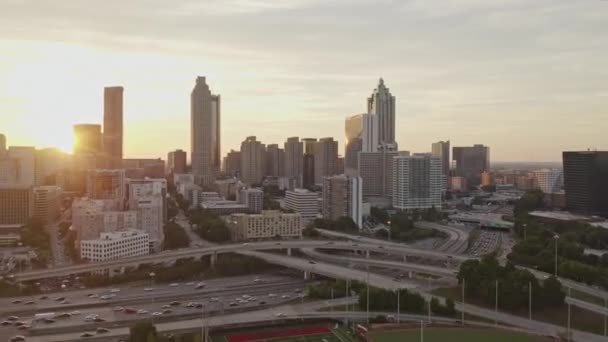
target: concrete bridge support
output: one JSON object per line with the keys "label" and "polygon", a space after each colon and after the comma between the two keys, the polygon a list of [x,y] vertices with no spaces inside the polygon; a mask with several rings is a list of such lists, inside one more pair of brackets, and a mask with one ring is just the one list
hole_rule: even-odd
{"label": "concrete bridge support", "polygon": [[216,251],[215,253],[211,254],[210,257],[210,264],[212,269],[215,269],[215,264],[216,266],[218,255]]}
{"label": "concrete bridge support", "polygon": [[292,256],[292,249],[291,248],[287,248],[287,254],[288,256]]}

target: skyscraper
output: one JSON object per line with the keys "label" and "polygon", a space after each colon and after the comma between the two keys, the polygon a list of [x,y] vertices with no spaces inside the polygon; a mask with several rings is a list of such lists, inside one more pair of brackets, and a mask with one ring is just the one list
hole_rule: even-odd
{"label": "skyscraper", "polygon": [[338,158],[338,142],[330,137],[322,138],[315,144],[314,156],[315,180],[315,185],[322,186],[324,177],[336,174]]}
{"label": "skyscraper", "polygon": [[347,142],[345,148],[345,173],[353,175],[357,174],[358,158],[358,152],[374,152],[378,151],[379,141],[378,132],[378,116],[371,114],[359,114],[347,118],[345,122],[345,133]]}
{"label": "skyscraper", "polygon": [[302,186],[303,180],[303,157],[304,149],[303,142],[300,141],[298,137],[291,137],[284,143],[285,159],[285,169],[284,176],[288,178],[295,179],[295,186],[298,187]]}
{"label": "skyscraper", "polygon": [[314,175],[315,171],[314,166],[314,151],[317,140],[316,138],[303,138],[302,141],[304,147],[303,162],[303,187],[308,188],[314,186]]}
{"label": "skyscraper", "polygon": [[343,175],[328,176],[323,178],[323,201],[322,214],[325,219],[336,220],[342,217],[348,217],[352,218],[356,225],[360,228],[362,224],[362,182],[360,177],[351,177]]}
{"label": "skyscraper", "polygon": [[111,169],[118,169],[122,167],[123,149],[123,87],[118,86],[116,87],[104,87],[104,115],[103,138],[103,149],[106,168]]}
{"label": "skyscraper", "polygon": [[386,87],[382,78],[380,78],[379,83],[377,87],[368,99],[368,113],[370,113],[378,116],[378,144],[395,144],[395,97],[391,95],[389,88]]}
{"label": "skyscraper", "polygon": [[191,94],[191,155],[192,171],[198,184],[205,185],[211,185],[219,172],[221,164],[221,157],[220,153],[221,143],[220,129],[221,109],[221,105],[220,96],[212,94],[205,78],[200,76],[196,78],[196,83]]}
{"label": "skyscraper", "polygon": [[282,177],[285,169],[284,164],[284,150],[279,148],[278,144],[268,144],[266,152],[266,175],[276,177]]}
{"label": "skyscraper", "polygon": [[589,214],[608,216],[608,151],[584,151],[576,152],[563,152],[564,185],[566,200],[566,205],[569,210],[582,213]]}
{"label": "skyscraper", "polygon": [[6,139],[5,135],[1,134],[0,135],[0,159],[4,158],[6,154],[7,150],[6,149]]}
{"label": "skyscraper", "polygon": [[181,174],[186,173],[187,169],[187,153],[181,149],[177,149],[168,153],[167,164],[167,171],[170,173],[174,173]]}
{"label": "skyscraper", "polygon": [[97,154],[101,153],[102,149],[102,135],[101,131],[102,129],[101,125],[97,124],[78,124],[73,126],[74,140],[73,154],[90,153]]}
{"label": "skyscraper", "polygon": [[448,178],[449,180],[450,162],[450,141],[449,140],[445,141],[440,141],[432,144],[432,155],[441,159],[442,165],[442,175],[444,178],[444,188],[447,188]]}
{"label": "skyscraper", "polygon": [[409,151],[404,151],[382,150],[375,152],[363,152],[359,153],[358,174],[362,179],[363,184],[362,188],[363,194],[363,198],[367,200],[374,198],[378,200],[384,199],[384,203],[389,203],[392,197],[393,187],[393,158],[400,155],[405,156],[409,156]]}
{"label": "skyscraper", "polygon": [[481,184],[481,173],[490,169],[490,149],[486,146],[477,144],[471,147],[454,147],[452,157],[456,163],[455,176],[466,178],[469,186],[477,186]]}
{"label": "skyscraper", "polygon": [[8,150],[8,158],[16,160],[18,169],[17,170],[17,180],[18,184],[27,186],[31,186],[35,185],[36,162],[36,151],[34,147],[28,146],[10,146]]}
{"label": "skyscraper", "polygon": [[408,210],[416,209],[441,208],[442,178],[441,174],[442,170],[442,165],[440,159],[429,154],[418,154],[411,156],[397,156],[393,158],[393,207],[397,209]]}
{"label": "skyscraper", "polygon": [[265,173],[265,145],[258,141],[257,141],[255,136],[249,136],[241,144],[241,148],[240,152],[241,156],[241,181],[250,185],[261,184]]}
{"label": "skyscraper", "polygon": [[239,151],[231,150],[224,159],[224,173],[230,176],[236,177],[240,177],[241,171],[241,152]]}

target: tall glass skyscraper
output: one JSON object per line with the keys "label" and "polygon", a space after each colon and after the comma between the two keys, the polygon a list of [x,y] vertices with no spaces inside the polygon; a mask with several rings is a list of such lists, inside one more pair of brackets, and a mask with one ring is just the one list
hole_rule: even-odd
{"label": "tall glass skyscraper", "polygon": [[191,154],[192,172],[197,183],[201,185],[209,185],[214,182],[220,170],[221,162],[221,151],[220,120],[221,116],[220,95],[213,95],[210,90],[205,78],[198,76],[196,82],[191,94]]}

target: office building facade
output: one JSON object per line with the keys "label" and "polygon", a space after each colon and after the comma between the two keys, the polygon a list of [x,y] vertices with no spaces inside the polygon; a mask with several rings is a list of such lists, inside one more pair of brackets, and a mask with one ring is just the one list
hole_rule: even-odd
{"label": "office building facade", "polygon": [[466,178],[469,186],[477,186],[481,184],[481,174],[485,171],[490,171],[490,151],[489,147],[482,145],[475,145],[471,147],[454,147],[452,155],[453,160],[456,164],[455,171],[455,176],[463,177]]}
{"label": "office building facade", "polygon": [[265,174],[266,165],[265,160],[266,152],[264,144],[257,140],[255,136],[249,136],[241,144],[241,148],[240,152],[241,158],[241,180],[245,183],[250,185],[261,184]]}
{"label": "office building facade", "polygon": [[295,179],[295,186],[298,187],[303,184],[303,166],[304,144],[298,137],[289,137],[284,144],[285,161],[284,162],[284,177]]}
{"label": "office building facade", "polygon": [[324,181],[324,177],[335,175],[338,161],[338,143],[332,137],[318,139],[320,140],[315,143],[314,156],[314,165],[315,171],[314,175],[315,181],[315,185],[322,186]]}
{"label": "office building facade", "polygon": [[26,224],[28,220],[33,216],[33,195],[31,186],[13,185],[5,186],[0,184],[0,231],[6,227],[20,227]]}
{"label": "office building facade", "polygon": [[608,151],[568,151],[563,153],[563,168],[564,186],[567,208],[572,211],[585,214],[608,216]]}
{"label": "office building facade", "polygon": [[231,150],[226,156],[223,163],[224,167],[224,173],[229,176],[234,177],[240,177],[241,171],[241,152],[239,151]]}
{"label": "office building facade", "polygon": [[362,226],[362,181],[360,177],[351,177],[343,175],[337,175],[324,177],[323,188],[322,214],[324,219],[333,220],[337,220],[342,217],[350,217],[360,229]]}
{"label": "office building facade", "polygon": [[59,218],[61,207],[62,188],[56,186],[42,186],[33,188],[33,204],[34,202],[33,216],[45,223],[55,222]]}
{"label": "office building facade", "polygon": [[393,195],[392,199],[393,207],[401,210],[428,209],[432,208],[441,209],[442,179],[442,164],[441,159],[428,154],[418,154],[411,156],[397,156],[393,158]]}
{"label": "office building facade", "polygon": [[346,173],[352,175],[357,175],[358,159],[359,152],[377,152],[379,145],[379,137],[378,116],[373,114],[359,114],[347,118],[345,122],[345,131],[346,139],[344,168]]}
{"label": "office building facade", "polygon": [[450,174],[450,141],[449,140],[443,141],[436,142],[432,144],[432,155],[440,159],[442,163],[442,175],[444,179],[444,187],[447,188],[449,178]]}
{"label": "office building facade", "polygon": [[287,238],[299,238],[302,234],[302,224],[300,214],[296,213],[283,213],[279,211],[264,211],[259,214],[232,214],[227,221],[229,229],[231,233],[231,238],[236,241],[249,240],[268,239],[276,237]]}
{"label": "office building facade", "polygon": [[285,191],[284,209],[288,209],[300,214],[302,218],[303,224],[307,224],[315,219],[319,214],[319,197],[317,193],[305,189],[295,188],[297,189]]}
{"label": "office building facade", "polygon": [[177,150],[169,152],[167,158],[167,173],[175,174],[174,173],[182,174],[187,172],[187,153],[181,149],[177,149]]}
{"label": "office building facade", "polygon": [[557,193],[562,190],[563,182],[563,171],[559,169],[543,169],[539,170],[535,170],[533,173],[534,177],[534,186],[542,191],[546,194]]}
{"label": "office building facade", "polygon": [[81,259],[91,262],[99,262],[124,258],[149,255],[149,237],[147,233],[135,230],[129,230],[129,231],[101,233],[99,237],[95,239],[85,240],[80,241],[80,253]]}
{"label": "office building facade", "polygon": [[104,113],[103,136],[103,152],[105,163],[105,167],[109,169],[119,169],[122,167],[123,149],[123,99],[124,87],[116,86],[118,87],[104,87]]}
{"label": "office building facade", "polygon": [[220,171],[221,161],[221,137],[220,133],[221,107],[221,102],[220,95],[213,95],[209,87],[206,82],[206,77],[197,77],[195,86],[192,91],[191,96],[191,157],[192,173],[194,174],[196,183],[202,185],[211,185],[215,180]]}
{"label": "office building facade", "polygon": [[268,144],[266,150],[266,176],[278,177],[282,177],[284,173],[285,167],[285,156],[284,149],[279,148],[278,144]]}

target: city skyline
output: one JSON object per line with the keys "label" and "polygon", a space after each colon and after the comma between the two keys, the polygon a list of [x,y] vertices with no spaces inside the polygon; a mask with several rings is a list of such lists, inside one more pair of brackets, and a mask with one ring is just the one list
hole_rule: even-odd
{"label": "city skyline", "polygon": [[[208,6],[185,0],[170,6],[159,1],[143,10],[148,20],[135,26],[133,19],[143,9],[136,4],[121,5],[121,15],[106,24],[114,6],[110,5],[91,15],[83,4],[42,2],[35,8],[10,1],[3,9],[7,14],[0,36],[0,94],[0,120],[9,145],[57,146],[65,150],[71,148],[73,124],[103,122],[103,87],[117,85],[124,86],[124,157],[158,157],[179,148],[189,152],[189,94],[193,77],[206,75],[215,93],[222,95],[222,156],[239,145],[246,136],[255,135],[264,143],[281,143],[289,136],[321,138],[331,136],[340,141],[339,153],[344,154],[343,119],[366,110],[366,99],[383,76],[396,99],[396,139],[401,149],[428,153],[432,142],[449,139],[453,146],[490,145],[493,161],[559,161],[563,150],[607,149],[603,133],[608,129],[606,119],[603,55],[603,36],[594,34],[607,25],[602,16],[607,5],[600,1],[577,3],[554,1],[491,3],[472,1],[382,3],[386,9],[376,18],[358,20],[378,5],[371,2],[297,0],[276,5],[266,1],[228,1]],[[287,17],[294,17],[288,33],[271,29]],[[360,42],[375,39],[379,50],[369,51]],[[237,21],[248,34],[247,40],[230,27]],[[166,18],[173,18],[192,30],[172,26]],[[487,42],[501,40],[501,47]],[[312,22],[319,31],[309,31]],[[204,34],[213,26],[214,35]]]}

